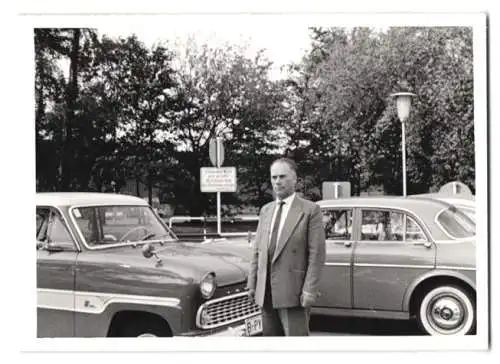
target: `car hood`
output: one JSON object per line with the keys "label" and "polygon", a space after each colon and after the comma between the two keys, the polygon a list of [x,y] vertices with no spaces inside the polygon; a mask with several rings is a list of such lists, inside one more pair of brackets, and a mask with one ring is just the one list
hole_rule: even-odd
{"label": "car hood", "polygon": [[[169,271],[177,275],[199,281],[203,276],[209,272],[215,273],[218,285],[222,286],[241,282],[246,280],[248,272],[249,262],[245,257],[230,250],[222,249],[212,245],[206,244],[182,242],[167,242],[162,246],[159,244],[152,244],[155,249],[157,257],[145,258],[142,253],[142,247],[134,248],[130,246],[113,248],[108,250],[100,251],[101,258],[110,261],[118,260],[122,264],[130,264],[138,268],[145,268],[149,269],[152,267]],[[159,258],[162,264],[157,264]]]}

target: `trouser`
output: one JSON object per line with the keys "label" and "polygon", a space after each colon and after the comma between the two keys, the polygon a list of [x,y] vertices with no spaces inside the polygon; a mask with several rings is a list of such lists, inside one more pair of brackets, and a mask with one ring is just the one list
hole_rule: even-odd
{"label": "trouser", "polygon": [[310,315],[309,308],[300,307],[280,308],[273,308],[272,301],[272,294],[269,280],[267,280],[264,300],[264,304],[262,310],[263,336],[309,336],[309,319]]}

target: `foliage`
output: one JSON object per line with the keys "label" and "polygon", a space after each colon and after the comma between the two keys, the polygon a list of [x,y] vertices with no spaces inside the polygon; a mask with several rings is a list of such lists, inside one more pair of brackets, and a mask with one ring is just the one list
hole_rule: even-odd
{"label": "foliage", "polygon": [[200,167],[211,166],[208,156],[209,139],[219,136],[225,140],[225,166],[237,166],[238,193],[223,193],[223,204],[238,206],[260,206],[271,199],[268,171],[271,160],[284,155],[294,158],[299,164],[299,192],[312,199],[320,199],[322,181],[350,181],[354,195],[381,187],[386,194],[402,194],[401,126],[391,94],[398,91],[410,91],[416,94],[406,129],[408,194],[437,189],[447,181],[460,180],[475,189],[472,29],[460,27],[394,27],[382,31],[368,28],[311,28],[311,49],[300,62],[288,65],[288,77],[274,81],[269,75],[272,65],[263,51],[250,58],[246,48],[229,45],[213,47],[190,40],[181,45],[163,43],[149,48],[135,36],[115,39],[100,36],[92,29],[35,29],[35,105],[37,190],[70,190],[119,191],[130,179],[146,184],[150,200],[154,189],[159,189],[161,200],[193,215],[215,213],[215,194],[200,193]]}

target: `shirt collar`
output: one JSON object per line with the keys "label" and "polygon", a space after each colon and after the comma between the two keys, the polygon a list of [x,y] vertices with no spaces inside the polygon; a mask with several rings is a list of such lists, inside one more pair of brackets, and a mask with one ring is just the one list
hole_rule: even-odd
{"label": "shirt collar", "polygon": [[295,197],[296,193],[293,193],[293,194],[282,200],[278,199],[276,199],[276,202],[278,205],[279,201],[284,201],[286,206],[287,205],[290,206],[292,202]]}

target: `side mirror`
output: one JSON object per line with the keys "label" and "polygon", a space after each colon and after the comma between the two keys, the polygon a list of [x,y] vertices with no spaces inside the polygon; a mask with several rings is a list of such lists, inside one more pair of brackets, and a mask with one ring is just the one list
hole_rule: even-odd
{"label": "side mirror", "polygon": [[150,244],[145,244],[142,249],[142,253],[144,257],[148,259],[152,257],[155,253],[154,247]]}
{"label": "side mirror", "polygon": [[163,264],[161,259],[158,257],[157,252],[154,248],[154,246],[150,244],[145,244],[142,249],[142,253],[144,257],[148,259],[154,256],[157,260],[156,267],[160,266]]}
{"label": "side mirror", "polygon": [[36,243],[36,249],[38,250],[42,249],[46,247],[46,243],[42,241],[37,240]]}

